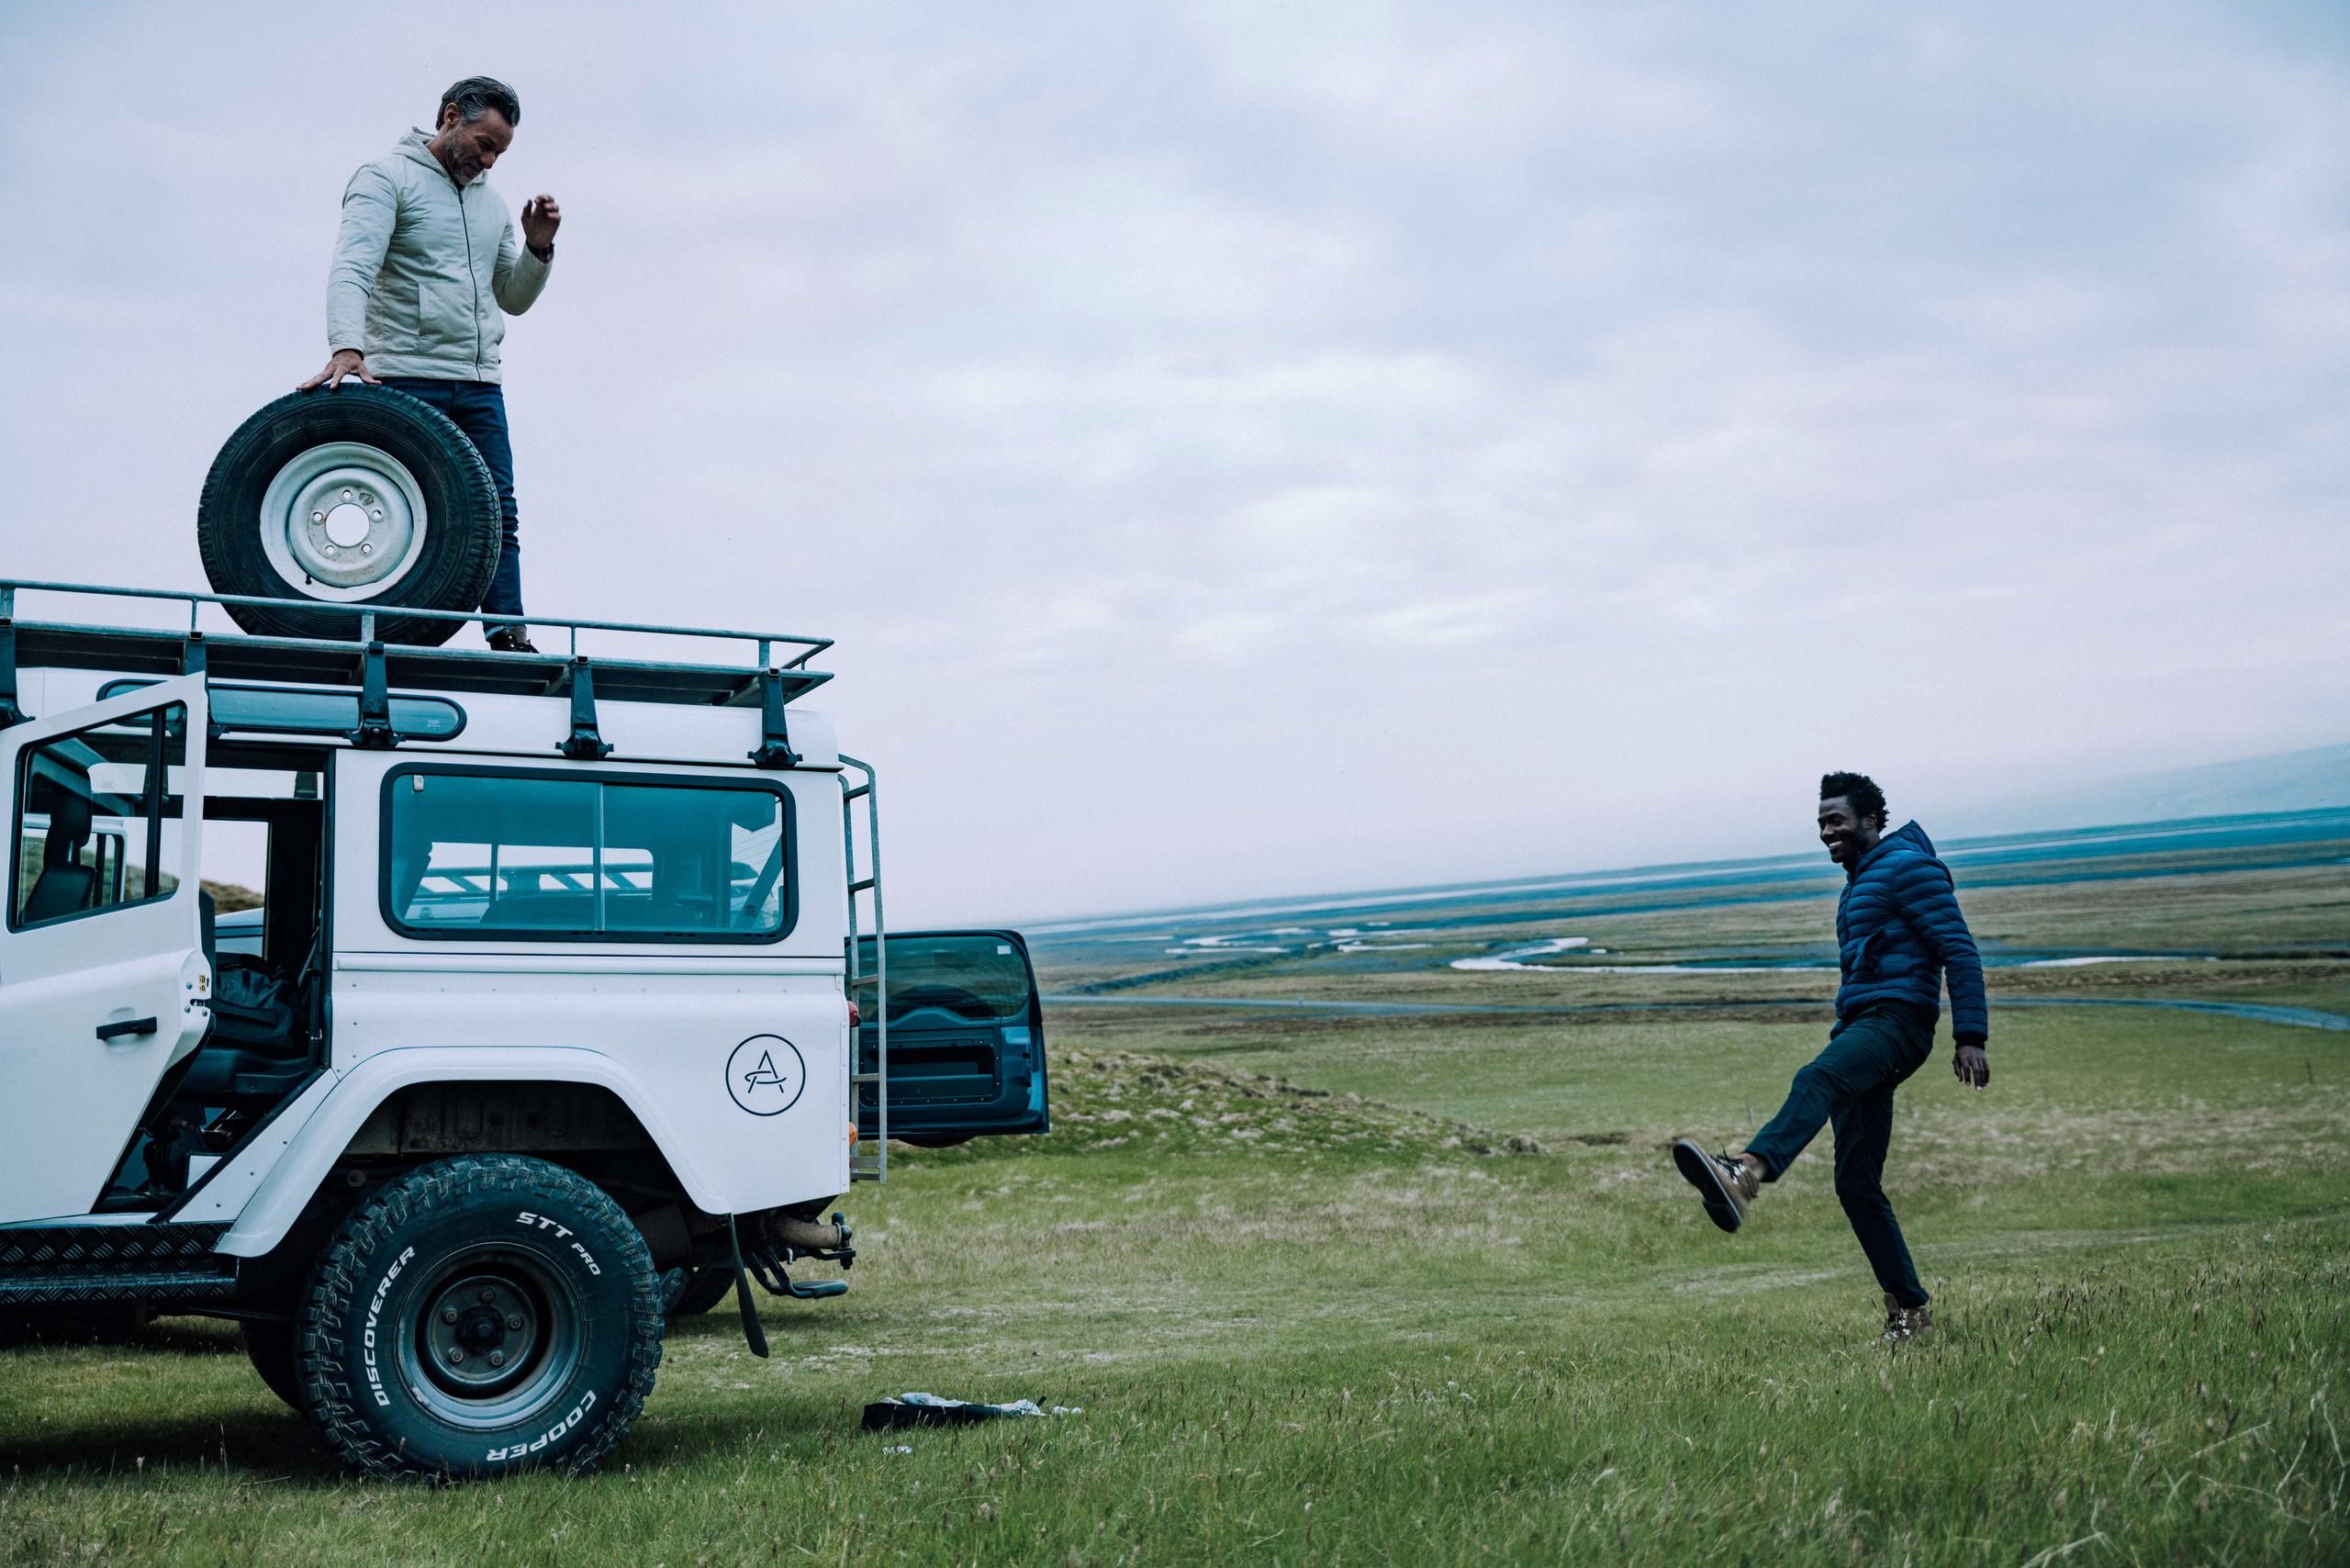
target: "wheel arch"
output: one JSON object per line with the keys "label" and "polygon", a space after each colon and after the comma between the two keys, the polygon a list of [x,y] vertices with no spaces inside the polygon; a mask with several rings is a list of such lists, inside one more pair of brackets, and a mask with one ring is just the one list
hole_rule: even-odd
{"label": "wheel arch", "polygon": [[[577,1047],[487,1048],[412,1047],[376,1052],[343,1073],[314,1112],[285,1137],[285,1147],[217,1248],[232,1256],[257,1258],[273,1250],[300,1220],[339,1164],[351,1155],[377,1114],[408,1091],[442,1086],[484,1098],[501,1089],[525,1094],[534,1087],[573,1085],[606,1092],[643,1137],[644,1146],[666,1162],[682,1197],[706,1213],[726,1214],[718,1188],[696,1160],[689,1145],[661,1117],[639,1085],[608,1055]],[[462,1151],[453,1148],[390,1150],[419,1163]]]}

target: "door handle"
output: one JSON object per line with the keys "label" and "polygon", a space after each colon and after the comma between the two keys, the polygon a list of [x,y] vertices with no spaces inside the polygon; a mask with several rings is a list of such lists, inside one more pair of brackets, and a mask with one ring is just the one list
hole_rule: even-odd
{"label": "door handle", "polygon": [[97,1025],[95,1032],[98,1041],[110,1041],[122,1036],[150,1035],[158,1031],[158,1019],[152,1016],[118,1021]]}

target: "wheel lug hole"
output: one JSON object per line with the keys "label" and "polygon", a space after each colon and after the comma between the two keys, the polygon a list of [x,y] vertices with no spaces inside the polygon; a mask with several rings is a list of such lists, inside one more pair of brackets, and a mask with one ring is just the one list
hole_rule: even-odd
{"label": "wheel lug hole", "polygon": [[319,524],[324,524],[326,515],[322,510],[314,510],[311,514],[311,522]]}
{"label": "wheel lug hole", "polygon": [[481,1304],[487,1305],[493,1303],[497,1297],[494,1289],[484,1287],[478,1293],[478,1299]]}
{"label": "wheel lug hole", "polygon": [[522,1317],[518,1314],[509,1314],[505,1320],[507,1327],[510,1330],[520,1330],[523,1325]]}
{"label": "wheel lug hole", "polygon": [[452,1346],[447,1352],[448,1360],[453,1363],[461,1362],[464,1360],[465,1352],[462,1347]]}
{"label": "wheel lug hole", "polygon": [[506,1359],[503,1351],[494,1350],[489,1353],[489,1364],[494,1368],[502,1367]]}
{"label": "wheel lug hole", "polygon": [[443,1324],[453,1326],[458,1320],[458,1314],[454,1307],[447,1307],[442,1310],[441,1316]]}
{"label": "wheel lug hole", "polygon": [[354,493],[352,489],[346,488],[341,492],[341,499],[344,502],[348,503],[354,501]]}

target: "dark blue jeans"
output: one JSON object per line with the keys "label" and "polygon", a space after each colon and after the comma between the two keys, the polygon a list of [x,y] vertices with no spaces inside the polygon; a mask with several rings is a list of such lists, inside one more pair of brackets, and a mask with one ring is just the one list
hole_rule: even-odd
{"label": "dark blue jeans", "polygon": [[1919,1307],[1928,1302],[1881,1182],[1892,1126],[1895,1092],[1931,1054],[1934,1017],[1923,1010],[1888,1002],[1838,1023],[1824,1051],[1796,1074],[1783,1107],[1747,1147],[1764,1162],[1769,1181],[1776,1181],[1826,1123],[1834,1124],[1834,1189],[1881,1287],[1904,1307]]}
{"label": "dark blue jeans", "polygon": [[495,383],[394,376],[382,378],[382,384],[416,398],[447,416],[466,435],[483,459],[496,486],[502,522],[502,547],[496,573],[479,608],[490,616],[525,614],[520,582],[519,512],[515,494],[512,460],[501,386]]}

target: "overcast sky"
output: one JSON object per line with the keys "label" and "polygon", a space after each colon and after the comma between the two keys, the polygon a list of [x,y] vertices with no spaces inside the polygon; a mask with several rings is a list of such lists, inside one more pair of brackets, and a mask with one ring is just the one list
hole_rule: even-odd
{"label": "overcast sky", "polygon": [[517,85],[524,121],[493,178],[510,201],[551,190],[566,214],[551,285],[506,342],[530,606],[540,612],[767,626],[837,636],[823,704],[885,777],[890,883],[898,921],[999,919],[1804,847],[1817,774],[1860,767],[1915,814],[2065,778],[2337,742],[2350,727],[2350,9],[2340,5],[1904,6],[1112,5],[1058,6],[0,6],[0,514],[9,573],[201,588],[192,517],[206,465],[240,420],[323,362],[323,285],[343,181],[476,71]]}

